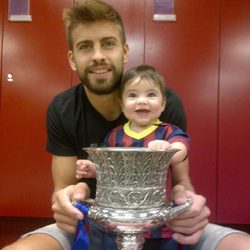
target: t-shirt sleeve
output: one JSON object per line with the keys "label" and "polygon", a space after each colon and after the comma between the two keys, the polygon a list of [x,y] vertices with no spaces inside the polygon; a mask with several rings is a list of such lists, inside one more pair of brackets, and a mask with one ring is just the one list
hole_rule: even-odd
{"label": "t-shirt sleeve", "polygon": [[167,104],[165,109],[162,114],[160,118],[161,121],[172,124],[178,127],[184,131],[188,130],[187,129],[187,124],[186,117],[183,104],[182,103],[180,99],[177,95],[172,89],[166,88]]}
{"label": "t-shirt sleeve", "polygon": [[65,128],[62,121],[63,117],[59,115],[60,110],[60,106],[54,99],[50,104],[47,111],[46,121],[47,137],[46,150],[51,153],[56,155],[65,156],[72,156],[76,155],[76,153],[72,147],[72,146],[65,130]]}
{"label": "t-shirt sleeve", "polygon": [[178,142],[180,142],[184,144],[187,148],[187,149],[189,148],[190,138],[188,134],[184,132],[179,128],[175,126],[171,125],[171,129],[169,130],[172,132],[168,134],[166,139],[171,143]]}

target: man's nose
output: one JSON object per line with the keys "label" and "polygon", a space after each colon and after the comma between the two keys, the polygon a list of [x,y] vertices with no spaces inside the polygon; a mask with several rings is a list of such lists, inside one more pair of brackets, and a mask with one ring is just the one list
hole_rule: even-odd
{"label": "man's nose", "polygon": [[101,61],[105,60],[105,56],[103,52],[103,51],[100,46],[96,46],[93,51],[93,54],[92,59],[95,61]]}

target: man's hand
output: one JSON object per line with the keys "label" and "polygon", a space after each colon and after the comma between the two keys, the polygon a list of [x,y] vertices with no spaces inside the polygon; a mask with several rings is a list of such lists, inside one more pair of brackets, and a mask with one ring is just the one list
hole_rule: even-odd
{"label": "man's hand", "polygon": [[167,223],[168,227],[175,232],[172,237],[181,244],[193,244],[197,243],[201,236],[203,232],[205,227],[208,223],[208,218],[210,214],[210,210],[206,205],[206,200],[203,196],[195,194],[195,193],[190,191],[186,191],[182,185],[176,185],[173,189],[172,194],[172,198],[178,206],[184,203],[188,197],[192,199],[192,205],[188,209],[188,210],[179,215],[175,218],[171,220]]}
{"label": "man's hand", "polygon": [[54,213],[54,218],[58,227],[70,233],[74,233],[76,229],[77,220],[79,220],[83,219],[83,214],[76,208],[72,205],[72,201],[82,201],[88,197],[90,192],[88,187],[87,184],[83,183],[79,183],[76,185],[71,185],[54,193],[53,200],[52,209]]}

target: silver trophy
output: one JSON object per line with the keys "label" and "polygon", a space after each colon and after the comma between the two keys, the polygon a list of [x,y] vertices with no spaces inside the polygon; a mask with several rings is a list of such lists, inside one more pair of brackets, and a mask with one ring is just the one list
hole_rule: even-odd
{"label": "silver trophy", "polygon": [[166,151],[153,151],[146,148],[137,148],[102,147],[98,148],[83,148],[89,155],[90,159],[96,164],[97,172],[97,183],[96,198],[85,200],[90,207],[88,216],[102,226],[117,233],[116,241],[118,249],[123,250],[138,250],[142,249],[144,241],[144,233],[159,227],[177,215],[185,211],[192,203],[189,198],[184,205],[176,206],[172,203],[167,204],[166,193],[167,173],[171,158],[178,150],[173,149]]}

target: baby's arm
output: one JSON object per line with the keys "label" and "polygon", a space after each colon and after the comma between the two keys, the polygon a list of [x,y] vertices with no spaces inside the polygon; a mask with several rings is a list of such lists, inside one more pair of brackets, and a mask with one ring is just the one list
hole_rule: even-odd
{"label": "baby's arm", "polygon": [[171,165],[175,165],[183,161],[184,161],[187,156],[187,148],[185,144],[181,142],[177,142],[169,143],[168,141],[162,140],[156,140],[149,142],[148,147],[148,148],[152,150],[157,150],[162,151],[170,149],[176,149],[180,150],[176,153],[174,155],[171,160]]}
{"label": "baby's arm", "polygon": [[152,150],[162,150],[162,151],[170,149],[179,149],[179,151],[175,153],[171,160],[172,170],[173,168],[172,174],[173,186],[178,184],[183,186],[188,190],[194,191],[194,189],[191,183],[189,175],[189,166],[188,153],[186,145],[184,143],[178,142],[169,143],[168,141],[162,140],[153,140],[155,141],[151,141],[148,145],[148,148]]}
{"label": "baby's arm", "polygon": [[176,153],[174,155],[172,158],[171,163],[172,165],[176,165],[184,161],[187,157],[188,152],[187,148],[185,144],[181,142],[173,142],[172,144],[171,142],[171,147],[175,149],[176,149],[180,150]]}
{"label": "baby's arm", "polygon": [[77,160],[76,163],[76,177],[77,179],[86,178],[96,178],[96,167],[95,165],[92,161],[88,160]]}

